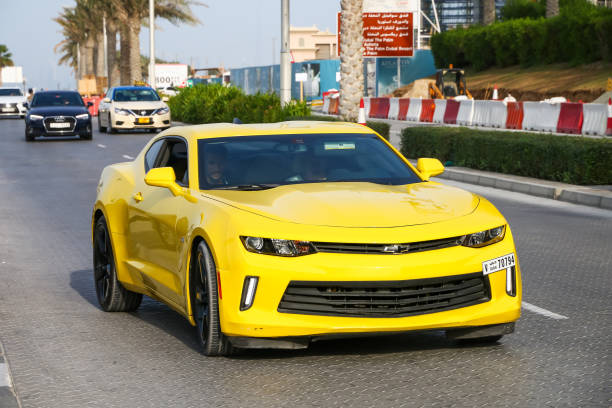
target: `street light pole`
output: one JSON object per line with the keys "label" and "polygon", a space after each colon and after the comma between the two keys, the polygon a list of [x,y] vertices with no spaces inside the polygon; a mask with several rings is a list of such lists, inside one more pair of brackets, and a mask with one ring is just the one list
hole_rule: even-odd
{"label": "street light pole", "polygon": [[283,106],[289,103],[291,99],[291,69],[289,47],[289,0],[281,0],[281,49],[280,72],[280,95],[281,105]]}
{"label": "street light pole", "polygon": [[149,74],[149,84],[152,88],[156,88],[155,77],[155,34],[154,36],[155,28],[154,0],[149,0],[149,10],[150,36],[150,51]]}

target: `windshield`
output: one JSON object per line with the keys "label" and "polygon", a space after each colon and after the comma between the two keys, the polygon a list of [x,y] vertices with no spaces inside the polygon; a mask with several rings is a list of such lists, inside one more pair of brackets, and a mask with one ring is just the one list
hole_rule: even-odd
{"label": "windshield", "polygon": [[51,106],[85,106],[79,94],[75,92],[45,92],[43,93],[38,93],[34,94],[32,102],[32,107]]}
{"label": "windshield", "polygon": [[329,182],[368,182],[393,185],[400,185],[421,182],[420,178],[412,171],[410,167],[376,136],[371,134],[306,134],[302,135],[284,135],[203,139],[198,141],[199,179],[201,189],[232,189],[255,190],[275,187],[288,184]]}
{"label": "windshield", "polygon": [[22,93],[20,89],[16,88],[6,89],[0,89],[0,96],[22,96]]}
{"label": "windshield", "polygon": [[159,97],[156,92],[152,89],[148,88],[139,88],[137,89],[119,89],[115,90],[113,100],[120,102],[150,101],[159,101]]}

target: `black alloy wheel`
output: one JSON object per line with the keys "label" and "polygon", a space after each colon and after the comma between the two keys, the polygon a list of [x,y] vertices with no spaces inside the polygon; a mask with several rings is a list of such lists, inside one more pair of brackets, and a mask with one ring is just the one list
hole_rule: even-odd
{"label": "black alloy wheel", "polygon": [[27,127],[26,125],[25,132],[25,140],[28,142],[34,141],[34,136],[30,134],[28,125]]}
{"label": "black alloy wheel", "polygon": [[198,341],[202,348],[205,355],[210,356],[225,356],[231,354],[232,347],[226,336],[221,331],[219,316],[217,276],[215,263],[207,246],[204,242],[200,242],[193,255],[190,271],[190,288],[192,311],[196,323],[197,337]]}
{"label": "black alloy wheel", "polygon": [[133,292],[125,289],[117,279],[115,264],[115,260],[108,230],[104,216],[101,216],[96,222],[94,230],[93,255],[94,279],[97,298],[102,309],[108,312],[128,312],[136,310],[139,306],[142,300],[142,294]]}
{"label": "black alloy wheel", "polygon": [[92,140],[93,134],[92,136],[92,131],[91,126],[87,126],[86,133],[80,135],[80,138],[84,140]]}

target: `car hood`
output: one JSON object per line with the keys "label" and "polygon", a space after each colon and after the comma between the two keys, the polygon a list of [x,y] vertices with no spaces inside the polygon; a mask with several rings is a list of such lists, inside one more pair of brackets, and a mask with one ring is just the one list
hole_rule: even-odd
{"label": "car hood", "polygon": [[123,102],[113,101],[113,106],[119,108],[135,110],[142,109],[157,109],[167,106],[163,101],[137,101],[133,102],[129,101],[127,102]]}
{"label": "car hood", "polygon": [[223,202],[229,205],[276,220],[300,224],[354,228],[361,227],[395,227],[426,224],[444,221],[472,213],[479,204],[478,196],[460,189],[432,182],[424,182],[406,185],[389,186],[370,183],[344,182],[340,183],[315,183],[288,185],[259,191],[208,190],[203,195]]}
{"label": "car hood", "polygon": [[66,116],[74,116],[80,114],[86,113],[88,112],[85,107],[73,106],[42,106],[40,107],[34,107],[29,110],[29,113],[38,115],[47,116],[59,116],[57,115]]}
{"label": "car hood", "polygon": [[0,96],[0,104],[11,103],[22,103],[26,101],[26,97],[24,96]]}

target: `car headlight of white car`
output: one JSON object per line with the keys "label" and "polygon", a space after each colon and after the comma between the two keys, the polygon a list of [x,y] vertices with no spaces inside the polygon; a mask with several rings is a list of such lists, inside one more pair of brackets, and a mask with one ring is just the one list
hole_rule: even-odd
{"label": "car headlight of white car", "polygon": [[79,120],[85,120],[89,118],[89,114],[85,113],[83,114],[76,115],[76,119]]}
{"label": "car headlight of white car", "polygon": [[30,116],[29,114],[29,119],[33,121],[42,120],[43,118],[43,116],[39,115],[31,114]]}
{"label": "car headlight of white car", "polygon": [[115,108],[114,110],[116,114],[127,116],[132,115],[132,112],[126,109],[119,108]]}
{"label": "car headlight of white car", "polygon": [[168,107],[164,107],[159,109],[154,114],[161,115],[169,113],[169,109]]}

